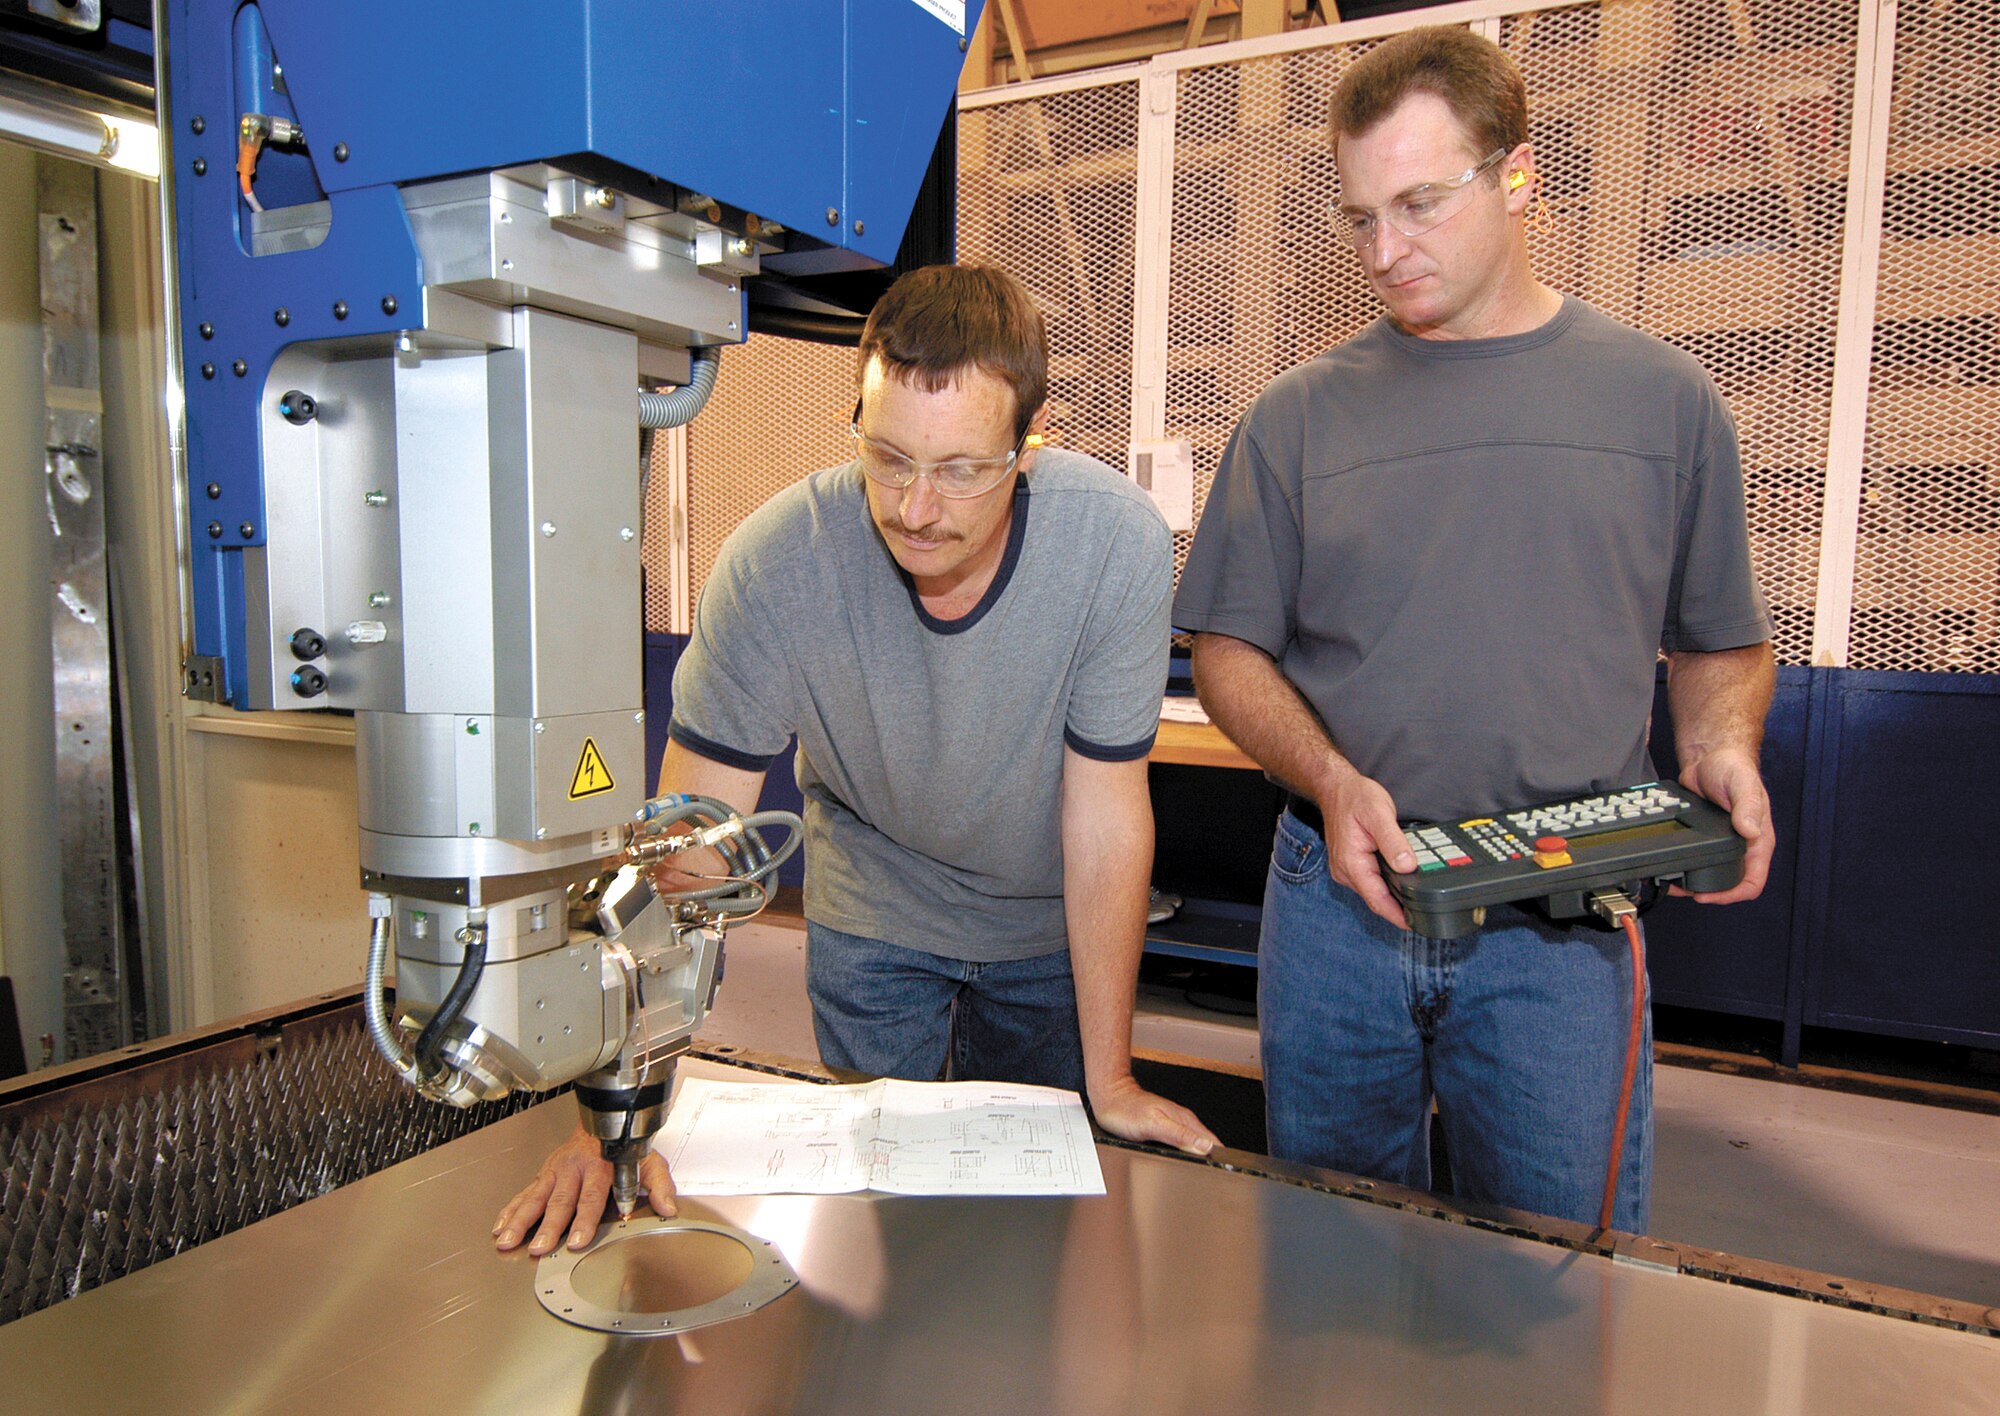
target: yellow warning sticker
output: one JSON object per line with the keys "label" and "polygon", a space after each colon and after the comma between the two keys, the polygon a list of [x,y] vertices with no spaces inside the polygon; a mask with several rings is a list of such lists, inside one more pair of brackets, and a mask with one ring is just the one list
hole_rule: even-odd
{"label": "yellow warning sticker", "polygon": [[574,773],[568,794],[569,800],[578,800],[615,789],[615,782],[593,738],[587,737]]}

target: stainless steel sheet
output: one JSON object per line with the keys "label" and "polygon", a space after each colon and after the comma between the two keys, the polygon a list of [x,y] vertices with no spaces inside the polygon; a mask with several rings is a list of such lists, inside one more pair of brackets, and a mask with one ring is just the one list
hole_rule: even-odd
{"label": "stainless steel sheet", "polygon": [[1102,1148],[1107,1195],[1073,1200],[793,1196],[686,1202],[686,1214],[735,1224],[774,1243],[795,1267],[801,1286],[750,1316],[667,1339],[607,1336],[557,1321],[536,1302],[534,1259],[492,1252],[490,1217],[574,1123],[574,1105],[559,1099],[0,1330],[0,1384],[10,1410],[85,1413],[449,1411],[455,1412],[935,1413],[1500,1412],[1765,1413],[1992,1412],[2000,1409],[2000,1340],[1659,1271],[1172,1157]]}

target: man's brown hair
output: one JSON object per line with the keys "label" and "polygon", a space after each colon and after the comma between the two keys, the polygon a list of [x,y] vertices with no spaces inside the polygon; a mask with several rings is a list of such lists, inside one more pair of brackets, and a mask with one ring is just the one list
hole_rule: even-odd
{"label": "man's brown hair", "polygon": [[1528,111],[1524,82],[1514,62],[1499,46],[1460,27],[1430,26],[1411,30],[1390,38],[1354,61],[1339,81],[1331,105],[1331,137],[1336,145],[1342,136],[1359,137],[1372,129],[1413,93],[1429,93],[1443,100],[1470,138],[1480,160],[1497,149],[1508,151],[1529,140]]}
{"label": "man's brown hair", "polygon": [[858,348],[857,384],[864,375],[871,359],[880,356],[886,373],[924,392],[936,392],[952,384],[962,371],[975,367],[1008,383],[1016,398],[1015,430],[1018,441],[1047,398],[1048,343],[1043,317],[1026,288],[1015,277],[995,267],[940,265],[920,268],[902,275],[876,303],[866,322]]}

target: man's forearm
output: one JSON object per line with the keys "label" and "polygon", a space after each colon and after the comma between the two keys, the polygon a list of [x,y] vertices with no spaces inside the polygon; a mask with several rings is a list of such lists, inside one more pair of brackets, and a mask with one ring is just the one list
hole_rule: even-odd
{"label": "man's forearm", "polygon": [[1065,777],[1063,802],[1064,912],[1071,953],[1087,1085],[1094,1094],[1130,1075],[1131,1030],[1138,968],[1143,948],[1153,849],[1153,822],[1145,782],[1145,764],[1090,764],[1091,781],[1079,782],[1078,764],[1072,756]]}
{"label": "man's forearm", "polygon": [[1195,636],[1192,663],[1198,696],[1209,717],[1237,746],[1273,777],[1301,795],[1320,800],[1339,779],[1355,771],[1333,744],[1319,718],[1269,656],[1252,644],[1223,635],[1203,632]]}
{"label": "man's forearm", "polygon": [[1765,723],[1776,683],[1775,660],[1769,642],[1736,649],[1712,652],[1682,651],[1668,657],[1668,703],[1682,769],[1719,750],[1740,751],[1755,762],[1760,752]]}

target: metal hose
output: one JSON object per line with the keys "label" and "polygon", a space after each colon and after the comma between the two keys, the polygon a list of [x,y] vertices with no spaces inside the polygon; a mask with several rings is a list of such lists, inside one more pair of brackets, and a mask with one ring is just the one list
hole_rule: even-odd
{"label": "metal hose", "polygon": [[445,996],[420,1033],[415,1048],[416,1067],[425,1079],[435,1079],[443,1070],[438,1061],[447,1030],[463,1013],[483,973],[487,949],[487,936],[484,924],[470,924],[459,934],[466,947],[459,973]]}
{"label": "metal hose", "polygon": [[382,999],[382,989],[388,952],[393,938],[393,920],[387,915],[377,915],[372,919],[363,998],[367,1030],[376,1049],[405,1080],[415,1080],[416,1067],[411,1055],[390,1027]]}
{"label": "metal hose", "polygon": [[[671,827],[683,824],[704,828],[733,823],[737,831],[713,842],[735,879],[703,888],[671,892],[670,899],[698,902],[721,914],[753,914],[761,909],[768,893],[762,882],[797,849],[803,834],[799,817],[786,812],[758,812],[742,817],[725,803],[710,797],[676,794],[650,801],[643,811],[644,831],[649,836],[663,836]],[[786,836],[774,852],[759,828],[782,828]]]}
{"label": "metal hose", "polygon": [[645,392],[638,393],[639,425],[647,429],[671,428],[687,424],[702,410],[712,393],[719,372],[720,352],[719,347],[699,347],[691,350],[691,373],[688,385],[664,394]]}

